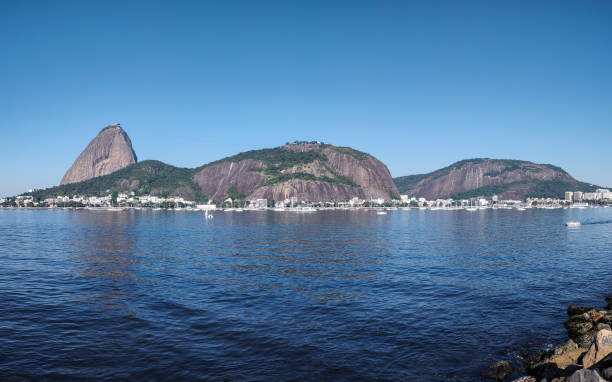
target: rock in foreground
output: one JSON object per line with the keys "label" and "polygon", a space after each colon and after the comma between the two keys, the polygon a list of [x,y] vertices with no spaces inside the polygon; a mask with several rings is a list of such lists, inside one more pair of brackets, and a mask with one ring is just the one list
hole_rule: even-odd
{"label": "rock in foreground", "polygon": [[612,354],[612,331],[605,329],[598,331],[594,342],[591,346],[586,354],[583,359],[583,365],[585,368],[589,368],[603,359],[610,354]]}

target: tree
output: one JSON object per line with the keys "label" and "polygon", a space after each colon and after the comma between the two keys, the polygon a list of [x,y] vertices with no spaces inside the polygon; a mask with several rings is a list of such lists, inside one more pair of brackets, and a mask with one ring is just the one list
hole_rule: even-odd
{"label": "tree", "polygon": [[113,191],[111,195],[111,204],[115,206],[116,205],[117,205],[118,192],[117,191]]}

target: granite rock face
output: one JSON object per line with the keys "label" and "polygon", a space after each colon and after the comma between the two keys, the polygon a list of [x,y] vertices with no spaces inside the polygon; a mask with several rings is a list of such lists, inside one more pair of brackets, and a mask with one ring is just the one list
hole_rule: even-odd
{"label": "granite rock face", "polygon": [[470,197],[498,195],[505,199],[523,199],[529,195],[540,197],[563,197],[563,192],[571,190],[590,190],[594,186],[579,182],[561,168],[547,164],[538,164],[526,161],[483,158],[475,158],[461,161],[439,170],[426,174],[399,177],[394,179],[401,193],[417,197],[423,197],[430,200],[441,198],[466,198]]}
{"label": "granite rock face", "polygon": [[131,140],[125,131],[117,124],[105,127],[88,145],[85,149],[78,157],[63,177],[60,184],[62,185],[79,182],[112,173],[137,162],[137,158],[132,146]]}
{"label": "granite rock face", "polygon": [[257,150],[236,155],[204,166],[196,171],[194,179],[200,186],[203,194],[215,200],[222,200],[228,196],[228,190],[232,187],[248,200],[262,198],[279,201],[292,197],[297,197],[299,201],[325,202],[340,201],[347,201],[355,197],[366,200],[379,198],[389,201],[393,198],[399,198],[399,194],[388,169],[382,162],[370,155],[345,147],[340,147],[319,143],[293,143],[273,149]]}

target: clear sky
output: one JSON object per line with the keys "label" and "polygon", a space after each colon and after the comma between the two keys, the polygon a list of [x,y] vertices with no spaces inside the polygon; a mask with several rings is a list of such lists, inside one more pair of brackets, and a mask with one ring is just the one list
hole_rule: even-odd
{"label": "clear sky", "polygon": [[293,140],[318,140],[351,147],[373,154],[387,164],[393,176],[428,172],[462,159],[480,157],[521,159],[561,166],[578,179],[612,187],[612,1],[329,1],[165,1],[39,1],[1,0],[0,9],[0,196],[58,184],[62,176],[90,140],[106,125],[119,121],[130,136],[139,159],[156,159],[178,166],[193,167],[246,150],[277,146]]}

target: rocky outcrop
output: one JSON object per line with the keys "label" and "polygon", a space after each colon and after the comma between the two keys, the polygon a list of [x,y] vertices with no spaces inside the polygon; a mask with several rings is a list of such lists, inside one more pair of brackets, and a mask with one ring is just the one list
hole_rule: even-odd
{"label": "rocky outcrop", "polygon": [[527,196],[542,197],[563,197],[563,192],[576,190],[589,191],[597,187],[576,180],[561,168],[546,164],[538,164],[526,161],[483,158],[478,158],[457,162],[445,168],[426,174],[394,178],[399,191],[410,196],[423,197],[432,200],[440,198],[462,198],[498,195],[505,199],[523,199]]}
{"label": "rocky outcrop", "polygon": [[109,174],[124,168],[137,162],[137,158],[132,146],[131,141],[126,132],[121,128],[119,124],[115,124],[105,128],[93,139],[79,156],[68,170],[62,179],[60,184],[62,185],[84,181],[93,178]]}
{"label": "rocky outcrop", "polygon": [[592,307],[586,307],[571,305],[567,310],[569,317],[565,324],[570,339],[563,345],[552,350],[539,353],[526,361],[530,375],[536,381],[556,381],[560,382],[579,381],[594,381],[599,382],[612,381],[612,331],[608,322],[612,317],[612,313],[609,309],[611,299],[607,298],[608,305],[605,310],[599,310]]}
{"label": "rocky outcrop", "polygon": [[370,155],[348,148],[319,143],[294,143],[273,149],[257,150],[239,154],[204,166],[197,170],[193,178],[200,186],[203,194],[214,200],[223,200],[228,196],[231,188],[244,198],[249,199],[265,198],[278,201],[297,196],[299,201],[323,202],[347,201],[355,197],[368,200],[381,198],[387,201],[400,196],[387,167],[383,163]]}
{"label": "rocky outcrop", "polygon": [[604,329],[598,331],[594,341],[588,351],[583,358],[583,367],[588,368],[594,365],[603,359],[610,354],[612,354],[612,331],[608,329]]}
{"label": "rocky outcrop", "polygon": [[253,170],[261,170],[265,169],[265,164],[261,161],[250,159],[246,159],[238,162],[226,161],[209,166],[195,173],[194,179],[200,187],[204,195],[216,200],[222,200],[226,198],[229,190],[233,185],[239,194],[246,195],[252,193],[254,189],[265,183],[266,177],[260,172]]}
{"label": "rocky outcrop", "polygon": [[504,361],[499,361],[489,367],[490,371],[488,373],[484,373],[483,378],[494,379],[498,381],[502,381],[512,374],[514,367],[509,361],[503,360]]}
{"label": "rocky outcrop", "polygon": [[569,377],[568,382],[606,382],[606,380],[601,377],[597,371],[593,370],[585,369],[577,371]]}

